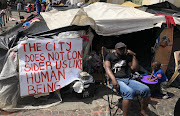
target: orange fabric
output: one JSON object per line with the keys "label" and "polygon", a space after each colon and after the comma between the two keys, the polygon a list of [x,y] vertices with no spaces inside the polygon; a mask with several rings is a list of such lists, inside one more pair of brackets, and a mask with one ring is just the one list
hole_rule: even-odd
{"label": "orange fabric", "polygon": [[162,75],[161,74],[157,74],[158,77],[162,77]]}

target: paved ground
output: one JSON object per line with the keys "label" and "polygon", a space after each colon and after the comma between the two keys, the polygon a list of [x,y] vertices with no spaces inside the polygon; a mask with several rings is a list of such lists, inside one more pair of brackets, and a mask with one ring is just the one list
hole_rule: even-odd
{"label": "paved ground", "polygon": [[[16,19],[12,21],[13,20],[9,20],[7,23],[6,22],[4,27],[3,25],[1,29],[0,27],[0,34],[9,29],[16,25],[16,22],[20,22],[20,19],[18,15],[17,11],[12,11],[12,18]],[[35,14],[36,12],[31,13],[21,12],[20,15],[25,17],[26,18],[32,14]]]}
{"label": "paved ground", "polygon": [[[97,116],[109,116],[109,112],[107,98],[107,94],[108,94],[105,87],[101,85],[97,85],[97,89],[94,97],[84,99],[80,99],[76,98],[76,96],[69,94],[63,96],[63,102],[55,106],[49,108],[36,110],[25,110],[12,113],[0,110],[0,115],[22,116],[44,116],[42,115],[51,116],[49,115],[58,116],[92,116],[90,115]],[[167,99],[155,98],[151,98],[152,102],[148,107],[148,111],[147,111],[150,116],[173,116],[174,109],[176,101],[180,98],[180,89],[175,88],[171,86],[168,90],[170,94],[171,98]],[[15,17],[16,21],[8,21],[8,24],[0,30],[0,33],[14,26],[19,19],[19,18],[16,11],[12,12],[14,19]],[[140,112],[139,106],[137,101],[135,99],[132,104],[130,111],[130,116],[139,116],[139,110]],[[116,95],[114,95],[113,100],[116,102],[120,97]],[[29,13],[22,12],[21,14],[26,17],[27,17],[31,14]],[[37,102],[32,100],[32,98],[25,98],[25,101],[33,102]],[[119,108],[118,112],[120,116],[121,110],[120,109]],[[113,110],[112,108],[112,113],[116,112],[115,111],[115,107]],[[121,102],[120,104],[120,108],[121,108]]]}
{"label": "paved ground", "polygon": [[[68,94],[63,97],[63,102],[55,106],[49,108],[36,110],[24,110],[12,113],[7,112],[3,111],[0,112],[0,115],[22,116],[40,116],[38,115],[45,116],[43,115],[54,116],[110,116],[109,112],[107,100],[107,92],[105,87],[101,85],[99,85],[96,92],[94,97],[90,98],[83,99],[79,99],[74,96],[70,94],[68,96]],[[148,107],[147,113],[151,116],[173,116],[174,114],[174,110],[175,104],[178,99],[180,96],[180,89],[179,89],[171,87],[167,89],[171,97],[172,98],[167,99],[155,98],[151,98],[152,102]],[[129,116],[140,116],[139,113],[140,109],[137,100],[134,100],[132,103]],[[116,95],[115,96],[114,94],[113,101],[116,102],[120,97]],[[117,115],[121,115],[121,111],[119,108]],[[116,108],[115,108],[111,110],[113,114],[116,110]],[[121,101],[120,103],[120,109],[121,107]]]}

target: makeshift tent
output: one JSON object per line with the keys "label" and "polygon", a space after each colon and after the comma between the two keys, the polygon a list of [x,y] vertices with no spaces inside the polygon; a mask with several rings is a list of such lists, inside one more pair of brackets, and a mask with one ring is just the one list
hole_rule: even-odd
{"label": "makeshift tent", "polygon": [[[46,108],[57,104],[61,102],[59,99],[50,99],[46,104],[37,106],[30,106],[26,104],[26,105],[24,108],[22,101],[18,102],[19,97],[20,99],[19,91],[20,93],[19,82],[19,74],[18,54],[17,49],[18,51],[17,45],[20,41],[32,39],[40,41],[41,40],[52,39],[56,39],[69,38],[67,39],[74,38],[80,38],[80,36],[84,35],[88,35],[88,43],[85,39],[83,45],[84,52],[86,49],[89,49],[93,36],[88,32],[87,27],[83,27],[71,26],[73,27],[62,28],[56,31],[55,29],[53,32],[44,33],[45,37],[41,36],[32,36],[24,37],[24,35],[22,31],[21,34],[18,33],[18,35],[14,37],[16,37],[13,44],[8,43],[10,42],[3,41],[3,39],[2,37],[1,49],[4,52],[6,52],[6,54],[1,54],[3,59],[1,61],[3,65],[1,68],[2,68],[0,78],[0,96],[1,100],[0,105],[1,109],[9,111],[12,111],[26,109],[33,109]],[[28,102],[28,104],[33,105],[33,102]],[[8,45],[12,45],[11,49],[10,47],[9,49]],[[88,54],[85,52],[82,54]],[[22,103],[20,104],[16,104],[18,103]],[[9,40],[8,38],[5,39]],[[4,45],[4,48],[2,48],[3,47]]]}
{"label": "makeshift tent", "polygon": [[[71,35],[71,31],[78,31],[78,36],[87,34],[90,39],[84,38],[83,53],[84,51],[83,61],[89,59],[88,54],[90,50],[90,46],[98,53],[102,45],[108,48],[113,48],[116,42],[122,41],[127,44],[128,48],[136,52],[139,61],[146,69],[150,69],[152,57],[154,53],[150,51],[152,46],[153,47],[160,32],[161,23],[165,22],[165,16],[155,16],[152,14],[130,7],[122,6],[113,4],[103,3],[98,3],[98,2],[82,8],[76,9],[71,9],[64,11],[60,11],[54,10],[49,12],[41,13],[42,18],[40,22],[36,22],[32,24],[24,29],[21,27],[22,23],[7,32],[3,34],[4,38],[2,36],[2,44],[4,47],[1,51],[4,51],[4,56],[2,58],[3,65],[0,78],[0,83],[1,87],[0,90],[1,94],[0,99],[4,101],[1,102],[0,108],[12,110],[17,104],[17,100],[19,96],[18,79],[18,70],[14,69],[18,69],[17,58],[17,46],[21,40],[30,39],[48,39],[56,38],[59,34],[59,38]],[[8,76],[6,76],[8,67],[11,63],[13,69],[9,71]],[[8,103],[6,100],[6,95],[8,95]],[[8,80],[12,78],[12,82]],[[79,31],[84,31],[80,34]],[[5,89],[2,87],[7,87]],[[7,43],[5,40],[8,40]],[[37,28],[35,27],[40,26]],[[68,33],[61,33],[66,32]],[[6,93],[3,92],[6,91]]]}
{"label": "makeshift tent", "polygon": [[[24,100],[17,101],[20,97],[19,84],[19,79],[18,68],[19,70],[18,63],[18,58],[17,45],[18,45],[20,41],[27,39],[37,39],[35,40],[50,39],[54,38],[58,39],[58,37],[63,38],[73,38],[79,37],[85,34],[89,35],[88,36],[88,43],[85,39],[84,46],[83,47],[84,51],[88,51],[85,49],[89,49],[90,45],[91,42],[93,37],[86,26],[67,26],[63,28],[51,31],[47,31],[49,30],[46,25],[46,23],[45,25],[42,18],[40,22],[35,22],[28,27],[24,29],[23,30],[22,24],[20,24],[13,28],[2,34],[1,39],[1,50],[3,54],[1,54],[1,64],[0,85],[0,90],[1,94],[0,96],[1,100],[0,105],[1,109],[9,111],[12,111],[24,109],[34,109],[45,108],[56,105],[57,104],[61,102],[59,99],[51,99],[47,101],[45,105],[38,104],[38,106],[30,106],[26,104],[28,104],[33,105],[36,101],[35,99],[29,98],[30,99],[31,102],[26,103],[24,108],[23,104],[24,106]],[[32,33],[36,33],[36,37],[35,35],[30,37],[30,34],[34,34]],[[29,21],[30,20],[35,17],[33,16],[30,18],[28,17]],[[37,36],[41,31],[41,36]],[[31,101],[32,99],[33,101],[34,99],[34,103]],[[88,54],[86,53],[84,52],[84,54]],[[37,15],[36,18],[38,17]]]}
{"label": "makeshift tent", "polygon": [[[51,19],[55,19],[59,17],[57,16],[66,15],[63,17],[70,17],[68,21],[65,22],[62,26],[70,24],[69,22],[73,21],[72,22],[71,24],[79,25],[90,25],[95,31],[98,35],[107,36],[118,35],[130,33],[139,31],[151,28],[156,27],[156,24],[159,23],[165,22],[165,20],[164,16],[155,16],[152,14],[146,13],[131,7],[121,6],[113,4],[101,3],[97,2],[89,6],[79,9],[79,11],[71,9],[72,10],[66,11],[67,12],[71,11],[72,13],[70,14],[66,14],[65,12],[59,11],[52,11],[51,17],[48,17],[47,13],[41,13],[42,16],[46,22],[48,27],[51,29],[54,29],[59,27],[58,25],[57,27],[58,21]],[[76,14],[73,20],[72,21],[73,14]],[[132,49],[134,45],[131,44]],[[77,12],[77,14],[73,13],[73,12]],[[143,44],[144,48],[146,44]],[[148,45],[152,46],[152,43]],[[147,35],[151,35],[153,34],[149,34]],[[142,37],[137,37],[140,38]]]}
{"label": "makeshift tent", "polygon": [[[147,13],[137,9],[130,7],[122,6],[114,4],[96,2],[96,3],[93,4],[83,8],[79,9],[78,13],[76,14],[73,12],[77,12],[77,10],[69,10],[73,13],[68,14],[65,14],[64,17],[70,17],[69,22],[72,21],[72,23],[70,24],[81,25],[89,25],[95,30],[97,34],[106,36],[111,35],[118,35],[135,32],[138,31],[151,28],[158,26],[157,24],[164,22],[165,22],[165,20],[164,16],[154,16],[153,14]],[[47,17],[45,13],[41,13],[42,16],[46,22],[49,29],[55,29],[60,27],[55,25],[60,21],[58,20],[51,20],[58,18],[58,14],[62,14],[60,10],[59,12],[55,11],[51,14],[51,17]],[[72,20],[72,15],[74,15],[74,19]],[[70,11],[65,11],[68,12]]]}

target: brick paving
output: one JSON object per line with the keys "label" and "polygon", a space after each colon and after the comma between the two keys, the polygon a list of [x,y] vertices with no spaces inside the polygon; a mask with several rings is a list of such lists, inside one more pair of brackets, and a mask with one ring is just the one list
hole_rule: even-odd
{"label": "brick paving", "polygon": [[[107,102],[107,96],[105,92],[106,90],[102,87],[101,86],[99,90],[99,87],[94,97],[86,99],[81,100],[77,100],[77,99],[71,101],[72,97],[67,97],[65,100],[63,97],[63,102],[56,106],[51,107],[46,109],[32,110],[24,110],[16,112],[8,112],[0,110],[0,115],[3,116],[109,116],[109,110]],[[172,87],[168,88],[171,98],[167,99],[155,98],[151,98],[152,102],[148,107],[147,113],[151,116],[173,116],[174,114],[174,110],[175,104],[180,96],[180,89]],[[8,24],[4,27],[0,29],[0,34],[4,31],[11,28],[15,25],[16,21],[20,21],[16,11],[12,11],[13,18],[18,19],[15,21],[8,21]],[[139,113],[140,113],[140,109],[137,102],[135,101],[131,104],[131,108],[129,114],[131,116],[140,116]],[[31,14],[29,13],[21,12],[23,16],[27,17]],[[111,110],[113,114],[116,110],[115,108]],[[120,115],[121,111],[120,109],[116,112]],[[115,96],[115,101],[118,100],[118,96]],[[85,102],[87,101],[91,100],[90,101],[92,102]]]}

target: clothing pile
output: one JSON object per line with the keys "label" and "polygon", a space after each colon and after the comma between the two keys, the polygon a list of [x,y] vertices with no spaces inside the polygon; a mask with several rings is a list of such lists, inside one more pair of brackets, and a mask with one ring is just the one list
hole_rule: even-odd
{"label": "clothing pile", "polygon": [[28,26],[35,22],[39,22],[40,21],[40,17],[36,17],[34,18],[29,21],[24,23],[23,25],[23,29],[24,29]]}

